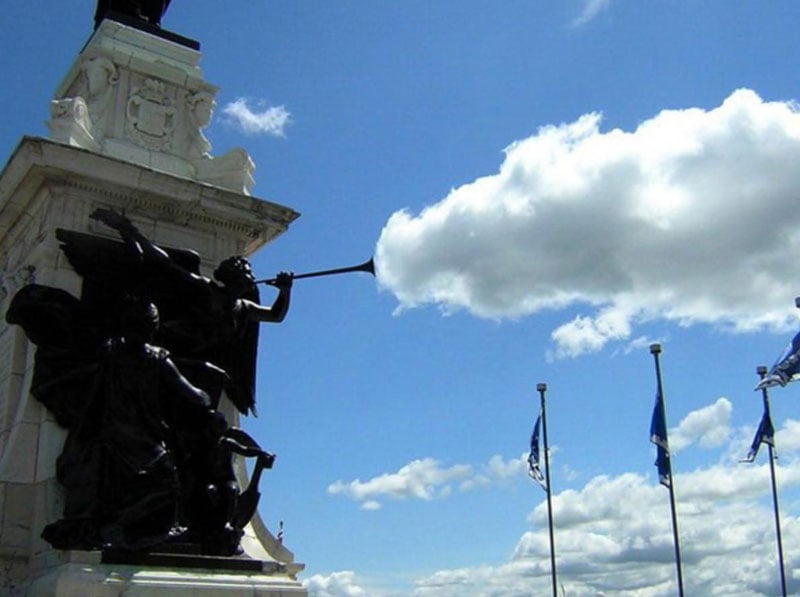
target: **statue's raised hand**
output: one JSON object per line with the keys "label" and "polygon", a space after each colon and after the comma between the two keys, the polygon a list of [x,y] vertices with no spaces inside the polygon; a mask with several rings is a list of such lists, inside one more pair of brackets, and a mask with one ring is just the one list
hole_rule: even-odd
{"label": "statue's raised hand", "polygon": [[279,289],[290,289],[292,286],[294,277],[293,273],[287,272],[283,272],[278,273],[272,285],[273,285]]}
{"label": "statue's raised hand", "polygon": [[98,208],[88,217],[101,222],[113,229],[120,231],[134,229],[134,227],[130,220],[125,216],[110,209]]}

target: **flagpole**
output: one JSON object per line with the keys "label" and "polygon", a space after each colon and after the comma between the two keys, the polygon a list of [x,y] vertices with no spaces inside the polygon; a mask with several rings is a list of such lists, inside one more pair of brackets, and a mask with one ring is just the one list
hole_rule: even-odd
{"label": "flagpole", "polygon": [[540,397],[543,439],[545,462],[546,489],[548,512],[548,518],[550,549],[551,571],[553,597],[558,597],[557,588],[557,578],[555,554],[554,527],[553,520],[551,494],[550,468],[549,455],[549,448],[547,432],[547,424],[545,402],[545,393],[548,386],[544,383],[538,383],[537,387]]}
{"label": "flagpole", "polygon": [[[774,511],[780,575],[781,582],[782,596],[787,597],[786,586],[780,519],[776,478],[775,466],[774,442],[769,442],[768,445]],[[770,406],[767,387],[762,387],[762,392],[764,411],[771,421]],[[757,367],[757,373],[763,381],[768,369],[764,365]]]}
{"label": "flagpole", "polygon": [[[678,587],[678,595],[682,597],[684,596],[679,534],[678,529],[676,504],[674,488],[674,481],[672,473],[671,458],[667,458],[667,463],[669,479],[669,491],[673,531],[674,547],[676,563]],[[661,352],[661,345],[656,343],[650,346],[650,352],[654,357],[657,380],[658,393],[661,398],[661,416],[666,425],[666,413],[659,356]]]}

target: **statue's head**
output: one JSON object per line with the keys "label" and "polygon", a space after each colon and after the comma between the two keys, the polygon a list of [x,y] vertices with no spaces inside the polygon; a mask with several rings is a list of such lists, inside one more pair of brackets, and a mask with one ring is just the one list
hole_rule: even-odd
{"label": "statue's head", "polygon": [[82,66],[87,82],[88,89],[90,97],[97,96],[109,86],[115,84],[117,80],[117,71],[115,65],[110,59],[100,56],[96,56],[83,62]]}
{"label": "statue's head", "polygon": [[194,117],[196,124],[201,128],[205,128],[210,123],[216,103],[213,95],[208,92],[200,91],[188,97],[187,102]]}
{"label": "statue's head", "polygon": [[255,281],[249,261],[241,256],[233,256],[221,262],[214,272],[214,278],[226,286],[235,287],[239,287],[252,285]]}
{"label": "statue's head", "polygon": [[121,335],[129,341],[135,343],[144,343],[152,341],[153,338],[159,327],[159,313],[157,308],[154,304],[139,297],[126,297],[123,301],[122,308]]}

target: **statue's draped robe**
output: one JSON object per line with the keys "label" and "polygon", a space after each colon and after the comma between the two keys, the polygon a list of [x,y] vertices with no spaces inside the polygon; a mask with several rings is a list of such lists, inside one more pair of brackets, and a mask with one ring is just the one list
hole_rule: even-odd
{"label": "statue's draped robe", "polygon": [[31,393],[53,413],[57,421],[68,430],[64,447],[57,461],[57,479],[65,490],[65,507],[62,519],[45,527],[43,537],[56,547],[63,549],[91,549],[109,545],[126,549],[141,549],[163,542],[177,525],[181,495],[174,463],[168,445],[183,426],[197,423],[206,412],[202,405],[175,391],[176,385],[166,378],[177,374],[166,350],[147,345],[136,351],[126,350],[119,340],[104,341],[92,313],[81,302],[63,290],[30,284],[19,291],[10,304],[6,320],[22,327],[37,346]]}

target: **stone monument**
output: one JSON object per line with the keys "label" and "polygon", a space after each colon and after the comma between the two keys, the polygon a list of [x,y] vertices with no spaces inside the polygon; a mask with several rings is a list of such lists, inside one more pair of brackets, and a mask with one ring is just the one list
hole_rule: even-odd
{"label": "stone monument", "polygon": [[[295,576],[304,566],[270,533],[256,513],[241,530],[237,548],[214,554],[170,543],[144,549],[108,550],[89,541],[85,550],[41,533],[64,517],[71,497],[59,481],[58,460],[64,449],[69,427],[58,408],[41,402],[42,379],[36,379],[38,330],[67,344],[74,345],[80,333],[35,311],[20,316],[18,306],[9,313],[12,303],[36,304],[56,293],[58,309],[85,301],[89,277],[71,246],[106,257],[130,243],[133,230],[153,251],[162,250],[191,275],[208,276],[229,255],[249,255],[285,231],[298,214],[290,208],[252,196],[254,163],[243,149],[215,157],[202,131],[209,124],[217,88],[205,81],[199,67],[199,43],[158,27],[168,2],[141,3],[100,1],[95,30],[58,88],[50,105],[49,138],[23,137],[0,174],[0,594],[42,596],[192,595],[196,594],[282,596],[307,594]],[[270,456],[244,433],[234,430],[241,412],[249,410],[229,389],[212,400],[211,414],[225,419],[232,430],[224,431],[235,454],[258,455],[261,463]],[[243,456],[232,457],[238,488],[249,485]],[[152,313],[131,328],[121,324],[119,335],[133,337]],[[113,262],[117,276],[127,276],[127,261]],[[207,385],[197,392],[188,399],[208,399]],[[114,545],[115,534],[106,532],[102,544]],[[76,362],[74,377],[84,376]]]}

